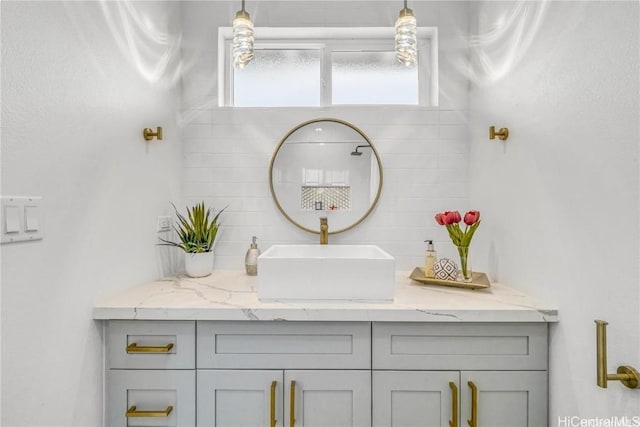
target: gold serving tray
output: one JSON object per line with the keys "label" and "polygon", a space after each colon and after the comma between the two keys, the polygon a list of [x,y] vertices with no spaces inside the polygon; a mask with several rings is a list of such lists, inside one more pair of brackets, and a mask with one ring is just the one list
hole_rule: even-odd
{"label": "gold serving tray", "polygon": [[424,284],[454,287],[470,289],[484,289],[489,288],[491,284],[486,274],[481,272],[472,272],[472,282],[465,282],[445,280],[425,277],[424,268],[416,267],[410,275],[410,279],[417,281]]}

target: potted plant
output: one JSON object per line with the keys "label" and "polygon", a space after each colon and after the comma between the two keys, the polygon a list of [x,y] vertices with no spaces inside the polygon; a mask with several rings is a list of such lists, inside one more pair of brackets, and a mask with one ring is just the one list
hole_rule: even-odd
{"label": "potted plant", "polygon": [[173,246],[182,249],[185,253],[185,269],[188,276],[193,277],[204,277],[210,275],[213,269],[214,257],[213,247],[220,226],[218,219],[224,208],[214,215],[210,208],[205,208],[204,201],[191,207],[187,207],[187,216],[182,215],[173,204],[177,219],[177,227],[173,227],[181,241],[174,242],[160,238],[162,242],[161,245]]}

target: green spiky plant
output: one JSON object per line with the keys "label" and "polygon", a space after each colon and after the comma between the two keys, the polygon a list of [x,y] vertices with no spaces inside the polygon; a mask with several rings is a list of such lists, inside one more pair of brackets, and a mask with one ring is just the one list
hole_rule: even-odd
{"label": "green spiky plant", "polygon": [[178,243],[160,238],[162,242],[160,245],[164,245],[177,247],[188,253],[211,252],[219,229],[219,224],[218,219],[220,215],[226,208],[221,209],[214,217],[213,212],[210,208],[205,209],[204,201],[189,208],[187,206],[187,218],[177,210],[176,206],[172,204],[178,218],[177,225],[174,229],[179,236],[180,242]]}

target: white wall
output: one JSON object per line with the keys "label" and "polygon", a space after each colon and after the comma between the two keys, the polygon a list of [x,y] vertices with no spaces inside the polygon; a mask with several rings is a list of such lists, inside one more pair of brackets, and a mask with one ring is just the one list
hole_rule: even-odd
{"label": "white wall", "polygon": [[[446,232],[435,224],[432,216],[440,210],[468,209],[468,139],[466,115],[468,96],[468,82],[459,65],[468,62],[468,2],[416,2],[412,7],[421,26],[438,26],[440,50],[440,107],[432,109],[368,107],[299,108],[265,109],[249,108],[237,109],[217,107],[217,31],[219,26],[229,26],[239,3],[235,1],[198,2],[183,2],[183,58],[186,66],[183,84],[184,134],[184,167],[185,197],[192,202],[203,200],[218,209],[230,204],[223,217],[224,231],[216,250],[216,268],[242,269],[252,235],[256,235],[263,250],[275,243],[318,242],[318,236],[298,230],[278,212],[270,196],[268,182],[268,166],[273,151],[282,137],[300,122],[317,117],[335,117],[352,122],[366,133],[381,154],[384,171],[383,191],[378,207],[366,221],[353,230],[330,238],[330,242],[345,243],[350,242],[378,244],[397,258],[397,269],[409,270],[422,263],[425,247],[423,240],[432,237],[443,254],[455,255]],[[289,1],[249,1],[246,7],[257,26],[393,26],[402,6],[402,2],[328,1],[293,2]]]}
{"label": "white wall", "polygon": [[[44,197],[44,241],[2,246],[2,426],[100,426],[102,418],[102,340],[100,323],[91,321],[93,304],[99,297],[161,276],[165,271],[156,242],[156,215],[170,212],[170,202],[181,195],[181,153],[177,115],[180,94],[174,87],[180,10],[178,3],[160,2],[122,3],[106,2],[21,2],[1,3],[2,73],[2,195],[37,195]],[[145,144],[141,135],[143,127],[164,126],[165,141]]]}
{"label": "white wall", "polygon": [[[471,15],[473,82],[470,98],[471,170],[471,205],[483,212],[483,222],[474,243],[478,262],[497,279],[558,304],[561,322],[551,328],[550,351],[550,425],[558,425],[558,417],[572,416],[591,417],[630,416],[639,414],[640,394],[613,381],[606,390],[596,387],[595,318],[609,321],[609,372],[624,363],[640,368],[639,268],[639,114],[639,11],[637,2],[471,2]],[[488,141],[488,126],[510,127],[511,136],[505,143]]]}

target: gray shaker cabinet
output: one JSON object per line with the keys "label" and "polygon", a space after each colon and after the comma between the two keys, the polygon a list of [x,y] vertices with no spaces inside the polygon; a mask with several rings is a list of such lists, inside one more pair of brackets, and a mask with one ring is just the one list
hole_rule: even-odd
{"label": "gray shaker cabinet", "polygon": [[267,426],[271,427],[360,426],[410,427],[431,426],[467,426],[470,419],[478,427],[541,427],[547,424],[547,323],[379,322],[160,321],[111,321],[107,322],[107,391],[106,426],[113,427],[130,425],[149,426]]}

